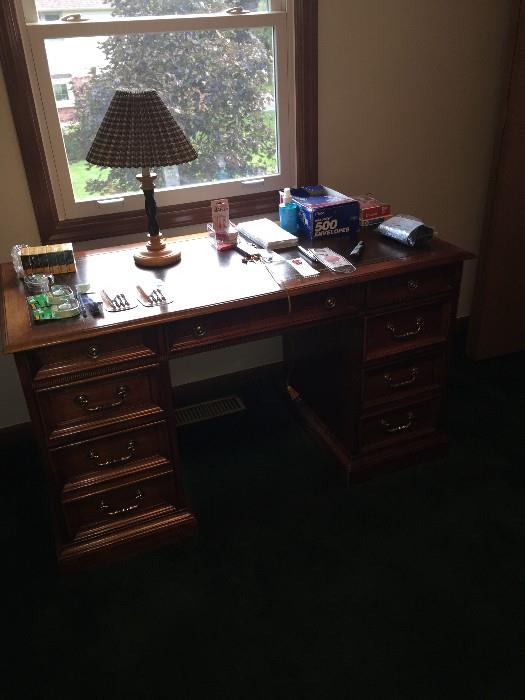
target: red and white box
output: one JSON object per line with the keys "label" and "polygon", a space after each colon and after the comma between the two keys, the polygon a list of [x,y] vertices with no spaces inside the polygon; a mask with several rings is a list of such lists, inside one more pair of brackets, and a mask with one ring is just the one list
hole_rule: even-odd
{"label": "red and white box", "polygon": [[357,200],[360,206],[359,221],[360,226],[370,226],[379,224],[391,216],[391,205],[378,200],[368,193],[367,195],[353,195],[353,198]]}

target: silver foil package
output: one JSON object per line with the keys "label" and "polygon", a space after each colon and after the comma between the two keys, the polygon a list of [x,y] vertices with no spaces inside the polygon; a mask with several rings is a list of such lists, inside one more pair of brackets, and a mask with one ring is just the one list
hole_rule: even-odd
{"label": "silver foil package", "polygon": [[421,242],[432,239],[434,231],[432,227],[428,226],[415,217],[407,215],[397,215],[388,219],[380,224],[377,229],[381,234],[394,239],[403,244],[412,247]]}

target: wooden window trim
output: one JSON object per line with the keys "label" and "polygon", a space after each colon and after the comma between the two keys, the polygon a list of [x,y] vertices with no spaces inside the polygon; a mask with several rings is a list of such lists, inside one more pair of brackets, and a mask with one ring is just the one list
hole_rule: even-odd
{"label": "wooden window trim", "polygon": [[[60,221],[58,217],[24,54],[15,8],[15,0],[1,0],[0,5],[0,58],[40,236],[42,243],[88,240],[144,232],[144,214],[142,210]],[[318,158],[317,103],[317,0],[294,0],[295,52],[297,167],[297,181],[299,185],[317,183]],[[209,201],[158,208],[158,216],[161,227],[165,229],[206,223],[210,218]],[[232,217],[254,216],[276,210],[278,201],[278,192],[271,191],[230,198],[230,210]]]}

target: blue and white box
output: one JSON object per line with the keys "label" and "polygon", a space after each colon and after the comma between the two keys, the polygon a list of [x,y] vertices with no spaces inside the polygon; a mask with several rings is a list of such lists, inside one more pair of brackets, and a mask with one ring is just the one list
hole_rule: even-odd
{"label": "blue and white box", "polygon": [[360,206],[357,200],[322,185],[312,185],[299,188],[291,189],[292,199],[298,206],[299,235],[315,240],[335,235],[356,233],[359,228],[359,218]]}

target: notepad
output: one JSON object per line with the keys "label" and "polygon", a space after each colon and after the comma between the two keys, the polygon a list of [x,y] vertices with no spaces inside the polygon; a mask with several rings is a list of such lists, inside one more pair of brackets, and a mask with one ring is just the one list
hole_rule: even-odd
{"label": "notepad", "polygon": [[271,250],[288,248],[296,246],[298,242],[298,237],[286,231],[270,219],[264,218],[252,220],[241,222],[236,224],[238,230],[243,236],[257,245]]}

